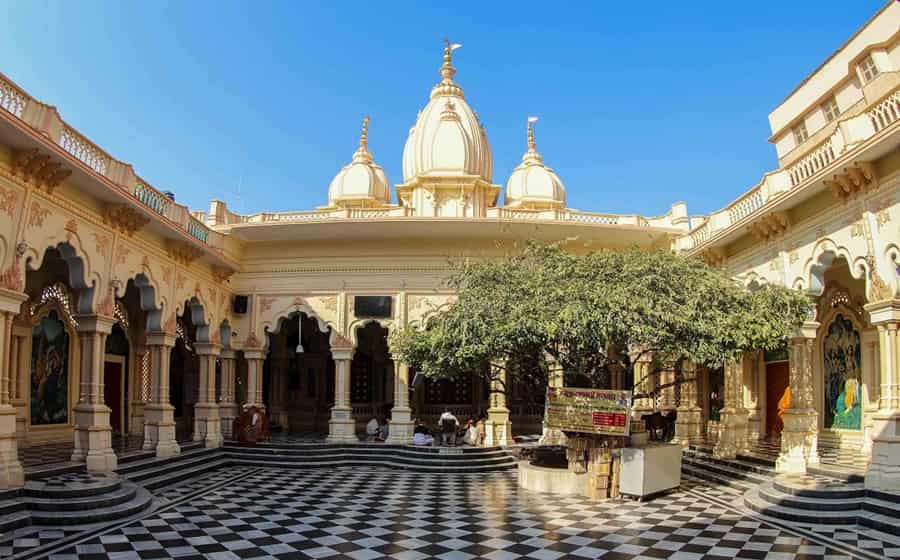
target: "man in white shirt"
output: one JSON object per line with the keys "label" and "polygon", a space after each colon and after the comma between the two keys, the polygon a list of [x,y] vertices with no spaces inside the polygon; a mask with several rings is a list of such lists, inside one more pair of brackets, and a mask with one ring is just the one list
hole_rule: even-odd
{"label": "man in white shirt", "polygon": [[439,424],[441,432],[441,439],[442,445],[455,445],[456,441],[456,435],[459,425],[458,419],[447,409],[445,410],[439,419]]}

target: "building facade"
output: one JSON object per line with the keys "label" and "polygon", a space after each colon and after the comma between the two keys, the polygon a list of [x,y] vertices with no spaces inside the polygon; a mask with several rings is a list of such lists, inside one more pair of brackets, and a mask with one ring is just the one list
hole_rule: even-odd
{"label": "building facade", "polygon": [[690,218],[685,204],[676,202],[664,216],[612,215],[568,208],[564,183],[538,151],[533,122],[526,125],[522,160],[503,185],[496,183],[488,134],[456,79],[452,44],[445,44],[439,75],[404,142],[402,181],[393,187],[370,149],[366,117],[357,148],[327,188],[326,204],[313,210],[238,215],[216,199],[207,212],[191,212],[67,124],[57,112],[0,75],[0,387],[0,486],[19,486],[24,478],[16,449],[59,440],[73,441],[72,458],[101,473],[115,468],[114,440],[130,434],[161,456],[176,454],[185,438],[220,446],[241,406],[265,406],[276,425],[293,432],[327,433],[332,442],[352,441],[371,416],[391,417],[391,441],[410,441],[413,417],[432,418],[448,407],[463,416],[487,413],[489,440],[507,444],[514,432],[539,432],[543,410],[512,390],[504,396],[472,380],[412,383],[415,373],[391,356],[387,340],[394,330],[420,327],[454,299],[444,282],[453,260],[502,256],[532,239],[564,243],[572,252],[637,245],[699,256],[739,278],[749,289],[774,282],[807,291],[816,305],[809,321],[780,356],[750,355],[718,372],[699,369],[694,381],[640,406],[647,409],[679,409],[679,438],[714,437],[721,455],[733,455],[758,438],[781,435],[781,470],[799,471],[815,460],[819,439],[871,456],[870,481],[876,487],[900,489],[897,328],[899,320],[896,203],[900,177],[900,80],[899,5],[888,4],[777,108],[770,118],[781,167],[723,210]]}

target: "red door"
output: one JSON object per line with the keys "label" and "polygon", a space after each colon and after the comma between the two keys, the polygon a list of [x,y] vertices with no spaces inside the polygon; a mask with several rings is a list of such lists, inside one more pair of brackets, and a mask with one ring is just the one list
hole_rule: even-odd
{"label": "red door", "polygon": [[780,408],[789,403],[785,400],[791,398],[786,395],[789,385],[789,366],[788,362],[766,363],[766,435],[773,435],[780,434],[783,428],[783,420],[780,414]]}
{"label": "red door", "polygon": [[122,392],[123,364],[120,362],[106,361],[104,368],[104,400],[106,405],[111,409],[110,418],[110,423],[114,433],[122,433]]}

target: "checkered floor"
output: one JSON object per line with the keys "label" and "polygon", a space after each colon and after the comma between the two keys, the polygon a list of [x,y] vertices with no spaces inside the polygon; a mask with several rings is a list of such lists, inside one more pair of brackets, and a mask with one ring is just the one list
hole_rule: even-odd
{"label": "checkered floor", "polygon": [[[75,444],[71,441],[59,442],[18,448],[19,460],[25,468],[29,467],[70,461]],[[112,441],[112,446],[117,455],[128,452],[137,451],[141,449],[143,438],[139,436],[113,436]]]}
{"label": "checkered floor", "polygon": [[[784,559],[789,560],[850,557],[843,551],[770,525],[703,496],[703,486],[690,483],[677,492],[646,502],[587,502],[580,498],[551,496],[518,489],[514,473],[443,476],[357,469],[311,471],[253,469],[238,483],[213,485],[202,495],[169,504],[143,519],[52,555],[56,560],[107,558],[200,558],[223,559],[256,558],[326,558],[419,560],[428,558],[513,560],[523,558],[548,560],[596,558],[613,559],[671,558],[684,560],[706,558]],[[885,556],[894,551],[882,546]]]}

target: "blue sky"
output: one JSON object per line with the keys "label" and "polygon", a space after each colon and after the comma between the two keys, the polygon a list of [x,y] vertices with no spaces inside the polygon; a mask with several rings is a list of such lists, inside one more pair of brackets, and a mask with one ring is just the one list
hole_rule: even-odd
{"label": "blue sky", "polygon": [[210,198],[221,198],[243,213],[311,208],[325,203],[328,183],[355,151],[362,116],[371,115],[370,148],[394,185],[402,181],[401,154],[406,135],[438,77],[443,36],[465,45],[454,54],[458,82],[486,125],[494,156],[494,182],[503,185],[525,149],[525,117],[538,114],[537,146],[566,183],[569,207],[606,212],[661,214],[676,200],[686,200],[691,213],[705,213],[723,206],[777,165],[766,115],[809,73],[885,3],[880,0],[762,0],[755,2],[412,2],[126,2],[7,0],[0,28],[0,70],[39,99],[57,106],[65,119],[116,157],[131,163],[142,177],[196,209],[207,209]]}

